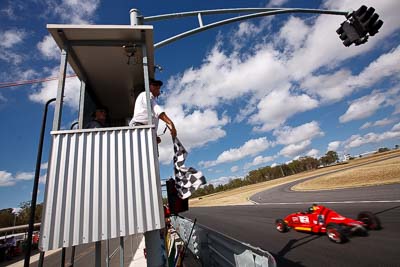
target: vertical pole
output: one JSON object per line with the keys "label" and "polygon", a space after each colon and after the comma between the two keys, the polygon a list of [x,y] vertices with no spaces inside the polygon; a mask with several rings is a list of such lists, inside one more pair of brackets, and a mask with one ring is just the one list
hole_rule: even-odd
{"label": "vertical pole", "polygon": [[106,266],[109,267],[110,256],[109,251],[109,239],[107,239],[106,242]]}
{"label": "vertical pole", "polygon": [[76,246],[72,246],[71,257],[71,262],[70,267],[73,267],[74,265],[75,251]]}
{"label": "vertical pole", "polygon": [[146,99],[148,118],[148,123],[149,125],[153,124],[152,117],[152,112],[150,100],[149,78],[148,67],[147,53],[147,49],[145,44],[144,42],[142,46],[143,62],[143,68],[145,87],[146,95]]}
{"label": "vertical pole", "polygon": [[46,252],[42,251],[40,253],[38,267],[43,267],[44,257],[45,253]]}
{"label": "vertical pole", "polygon": [[[16,220],[17,216],[14,212],[14,226],[13,224],[14,228],[16,224]],[[12,234],[14,234],[14,230],[13,228]]]}
{"label": "vertical pole", "polygon": [[200,28],[201,27],[203,27],[203,23],[201,13],[198,13],[198,19]]}
{"label": "vertical pole", "polygon": [[137,25],[141,24],[140,22],[139,15],[139,11],[136,9],[131,9],[130,12],[130,24],[133,25]]}
{"label": "vertical pole", "polygon": [[[142,45],[143,67],[144,79],[146,95],[146,99],[148,118],[148,123],[149,125],[153,124],[152,117],[152,113],[150,99],[149,78],[148,62],[147,51],[146,45],[144,41],[145,39],[143,33],[142,35],[142,41],[143,41]],[[130,13],[131,19],[131,25],[136,25],[141,24],[141,22],[138,18],[138,14],[139,14],[137,9],[131,9]]]}
{"label": "vertical pole", "polygon": [[53,122],[53,130],[59,130],[60,126],[62,112],[62,108],[64,91],[66,75],[67,62],[68,54],[67,52],[64,48],[61,53],[60,69],[59,74],[59,78],[56,102],[55,111]]}
{"label": "vertical pole", "polygon": [[29,267],[30,258],[32,242],[32,236],[34,228],[34,222],[36,205],[38,188],[41,162],[44,137],[47,115],[48,107],[51,102],[55,101],[54,97],[46,103],[44,112],[42,122],[40,137],[39,141],[37,157],[35,175],[31,202],[30,215],[29,226],[27,240],[27,246],[24,263],[24,267]]}
{"label": "vertical pole", "polygon": [[66,249],[64,246],[62,249],[61,261],[61,265],[59,266],[64,267],[65,265],[65,259]]}
{"label": "vertical pole", "polygon": [[86,84],[84,81],[81,81],[80,94],[79,114],[78,121],[78,127],[79,129],[83,129],[84,123],[84,112],[85,106]]}
{"label": "vertical pole", "polygon": [[122,237],[120,237],[120,267],[124,267],[124,238]]}
{"label": "vertical pole", "polygon": [[101,241],[97,241],[95,244],[95,267],[101,267]]}

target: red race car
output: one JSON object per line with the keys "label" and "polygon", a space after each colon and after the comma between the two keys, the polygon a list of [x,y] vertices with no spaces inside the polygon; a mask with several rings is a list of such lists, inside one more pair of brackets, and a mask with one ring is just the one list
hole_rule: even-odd
{"label": "red race car", "polygon": [[377,230],[381,229],[381,224],[379,218],[369,211],[360,212],[356,220],[342,216],[333,210],[321,205],[314,204],[305,212],[292,213],[283,219],[276,219],[276,229],[282,233],[287,232],[291,228],[298,231],[316,233],[326,233],[330,240],[336,243],[343,243],[347,241],[349,236],[355,234],[363,236],[368,235],[367,230]]}

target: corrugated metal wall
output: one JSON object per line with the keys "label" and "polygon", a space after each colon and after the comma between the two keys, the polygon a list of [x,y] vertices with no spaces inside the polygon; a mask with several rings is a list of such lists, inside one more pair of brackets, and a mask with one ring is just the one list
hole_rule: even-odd
{"label": "corrugated metal wall", "polygon": [[45,198],[45,208],[42,219],[41,240],[40,244],[43,250],[49,250],[139,233],[163,228],[163,214],[157,149],[154,138],[155,133],[153,128],[145,127],[135,129],[125,128],[116,128],[52,132],[52,145],[47,176]]}

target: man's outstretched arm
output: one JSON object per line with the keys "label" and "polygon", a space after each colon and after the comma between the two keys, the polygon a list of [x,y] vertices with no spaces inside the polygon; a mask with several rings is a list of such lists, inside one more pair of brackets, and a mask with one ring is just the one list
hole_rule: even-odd
{"label": "man's outstretched arm", "polygon": [[159,115],[159,118],[165,122],[171,133],[171,135],[174,139],[177,135],[177,132],[174,124],[171,119],[167,116],[165,112],[164,112]]}

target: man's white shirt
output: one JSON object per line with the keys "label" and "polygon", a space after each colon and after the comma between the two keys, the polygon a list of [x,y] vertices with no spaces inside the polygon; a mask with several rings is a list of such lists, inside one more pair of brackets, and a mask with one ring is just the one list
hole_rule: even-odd
{"label": "man's white shirt", "polygon": [[[129,125],[133,127],[135,122],[144,124],[148,124],[148,117],[147,108],[146,97],[146,93],[145,91],[140,93],[135,102],[134,113],[133,117],[130,122]],[[150,101],[152,112],[152,118],[157,130],[158,126],[159,115],[164,112],[164,111],[161,106],[158,105],[155,98],[151,92],[150,93]]]}

